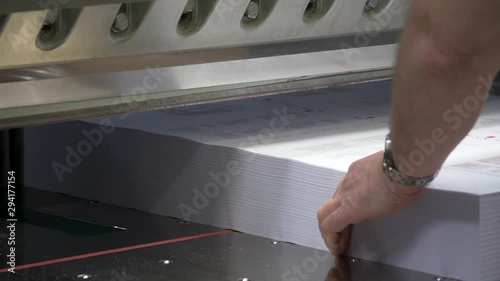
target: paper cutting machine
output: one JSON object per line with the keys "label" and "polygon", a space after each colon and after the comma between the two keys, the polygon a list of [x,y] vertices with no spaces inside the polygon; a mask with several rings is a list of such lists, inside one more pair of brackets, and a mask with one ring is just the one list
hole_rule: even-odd
{"label": "paper cutting machine", "polygon": [[[210,226],[197,224],[72,197],[39,191],[35,186],[24,186],[23,130],[30,127],[99,116],[165,109],[356,83],[391,78],[398,37],[410,5],[406,0],[378,0],[358,1],[336,0],[131,0],[125,3],[118,0],[15,0],[0,4],[0,107],[2,196],[15,186],[17,194],[11,198],[17,212],[9,217],[8,196],[3,197],[0,236],[1,280],[313,280],[445,280],[440,277],[348,258],[335,260],[324,252]],[[321,262],[312,265],[307,262],[316,255],[321,256]],[[16,243],[13,249],[8,242],[14,234]],[[8,228],[15,221],[15,230]]]}

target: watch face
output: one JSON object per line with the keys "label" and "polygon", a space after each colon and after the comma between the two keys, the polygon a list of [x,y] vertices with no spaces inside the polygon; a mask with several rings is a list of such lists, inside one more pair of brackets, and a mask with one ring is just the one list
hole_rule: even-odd
{"label": "watch face", "polygon": [[391,144],[390,134],[389,133],[386,137],[385,144],[385,150],[391,150],[392,146],[391,147],[392,142]]}

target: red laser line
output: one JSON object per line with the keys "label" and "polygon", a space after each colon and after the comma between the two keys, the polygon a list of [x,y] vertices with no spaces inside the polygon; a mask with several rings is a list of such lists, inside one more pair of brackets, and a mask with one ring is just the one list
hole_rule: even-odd
{"label": "red laser line", "polygon": [[[115,253],[138,249],[167,244],[172,243],[179,242],[201,238],[224,234],[234,232],[233,230],[222,230],[219,231],[184,237],[155,242],[137,245],[114,249],[91,253],[79,255],[57,259],[17,266],[15,268],[16,271],[19,270],[36,267],[53,264],[70,261],[98,256]],[[0,273],[7,272],[10,268],[0,268]]]}

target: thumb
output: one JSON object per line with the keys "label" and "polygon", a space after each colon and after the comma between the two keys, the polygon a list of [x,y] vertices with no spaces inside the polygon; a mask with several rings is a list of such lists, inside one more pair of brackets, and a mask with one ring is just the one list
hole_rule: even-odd
{"label": "thumb", "polygon": [[327,231],[332,232],[340,232],[346,228],[352,223],[355,222],[355,216],[354,207],[349,202],[349,200],[342,199],[338,197],[333,199],[333,200],[338,202],[333,202],[332,205],[338,207],[330,213],[324,220],[322,223],[322,227]]}
{"label": "thumb", "polygon": [[334,193],[333,198],[335,198],[342,188],[343,187],[343,183],[345,178],[345,175],[339,182],[337,185],[337,187]]}
{"label": "thumb", "polygon": [[326,219],[328,215],[338,208],[338,204],[339,202],[338,200],[334,200],[336,196],[338,196],[339,193],[342,188],[343,184],[344,178],[342,178],[339,183],[338,183],[333,196],[334,199],[331,199],[322,206],[320,208],[317,213],[318,221],[321,223]]}

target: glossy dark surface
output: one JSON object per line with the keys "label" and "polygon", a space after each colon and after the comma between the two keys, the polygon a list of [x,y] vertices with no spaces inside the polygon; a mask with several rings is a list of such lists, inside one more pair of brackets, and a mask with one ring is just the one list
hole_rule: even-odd
{"label": "glossy dark surface", "polygon": [[[197,224],[180,224],[178,219],[140,212],[132,209],[118,207],[62,195],[45,192],[34,189],[27,189],[26,194],[28,213],[27,223],[16,223],[16,264],[20,265],[107,250],[141,244],[219,231],[219,228]],[[8,246],[3,237],[7,238],[8,233],[6,220],[2,217],[0,223],[0,268],[4,268],[6,263],[5,256]]]}
{"label": "glossy dark surface", "polygon": [[[17,269],[15,274],[7,272],[0,273],[0,280],[91,280],[114,281],[165,280],[282,280],[290,281],[309,280],[347,281],[352,280],[373,281],[377,280],[392,281],[434,280],[434,276],[350,258],[340,258],[335,260],[326,252],[240,233],[226,231],[213,227],[190,223],[180,223],[176,219],[158,216],[129,209],[81,200],[55,194],[48,194],[34,190],[28,190],[32,197],[27,196],[28,200],[36,203],[35,211],[95,224],[103,227],[118,226],[123,229],[117,232],[82,236],[74,233],[66,233],[59,229],[23,224],[16,238],[18,242],[17,246],[18,268],[21,263],[30,264],[27,268]],[[67,261],[49,262],[37,266],[32,263],[57,259],[66,257],[73,257]],[[5,243],[1,243],[2,267],[5,267]],[[132,249],[111,250],[134,245],[139,245]],[[94,252],[99,252],[88,257],[80,255]],[[155,241],[156,245],[144,245]],[[3,232],[5,228],[3,224],[0,228]],[[187,236],[190,240],[182,241]]]}

